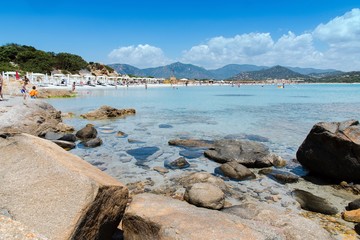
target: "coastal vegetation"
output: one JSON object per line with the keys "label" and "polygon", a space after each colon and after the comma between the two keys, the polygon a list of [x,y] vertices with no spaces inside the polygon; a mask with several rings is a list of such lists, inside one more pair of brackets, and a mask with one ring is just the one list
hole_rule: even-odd
{"label": "coastal vegetation", "polygon": [[78,73],[79,71],[84,69],[89,70],[106,70],[102,73],[108,72],[111,73],[115,71],[110,67],[103,64],[91,62],[89,63],[84,60],[81,56],[69,53],[62,53],[46,52],[35,48],[31,46],[22,45],[11,43],[1,46],[0,47],[0,71],[38,72],[41,73],[50,73],[55,70],[59,70],[63,73]]}

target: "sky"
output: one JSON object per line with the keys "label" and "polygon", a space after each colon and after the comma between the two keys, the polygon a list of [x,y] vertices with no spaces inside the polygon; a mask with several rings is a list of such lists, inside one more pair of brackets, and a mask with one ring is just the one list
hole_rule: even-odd
{"label": "sky", "polygon": [[2,1],[0,9],[0,45],[11,43],[33,46],[38,49],[57,53],[66,52],[79,55],[87,61],[106,63],[125,63],[141,68],[161,66],[178,61],[192,64],[209,69],[215,69],[230,64],[252,64],[262,66],[272,66],[277,65],[297,67],[310,67],[324,69],[335,69],[345,71],[360,71],[360,0],[221,0],[217,1],[209,0],[154,0],[150,1],[140,0],[104,0],[100,1],[82,0],[43,1],[37,0]]}

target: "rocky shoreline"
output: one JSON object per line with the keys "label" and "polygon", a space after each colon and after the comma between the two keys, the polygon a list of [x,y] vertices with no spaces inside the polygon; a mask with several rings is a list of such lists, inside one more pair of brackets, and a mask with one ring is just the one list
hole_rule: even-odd
{"label": "rocky shoreline", "polygon": [[[42,239],[112,239],[121,239],[122,234],[125,239],[234,239],[357,239],[353,222],[359,222],[356,200],[357,179],[340,177],[335,184],[326,183],[314,184],[320,178],[308,176],[302,177],[288,171],[285,165],[289,163],[272,153],[262,144],[258,142],[228,139],[209,141],[194,139],[169,139],[169,144],[187,151],[188,156],[202,154],[217,167],[216,174],[199,171],[184,157],[164,162],[162,166],[147,170],[158,173],[158,177],[163,179],[163,184],[156,183],[156,179],[148,177],[145,181],[120,183],[112,173],[102,171],[100,161],[89,163],[63,149],[71,149],[64,142],[72,142],[74,147],[79,144],[89,147],[101,146],[102,140],[98,139],[96,126],[86,126],[75,133],[73,128],[63,123],[61,113],[48,104],[40,101],[32,101],[25,104],[21,100],[12,102],[4,102],[0,107],[0,148],[2,155],[0,171],[4,180],[0,185],[0,234],[14,232],[14,236],[20,236],[16,222],[24,224]],[[298,155],[299,161],[304,161],[304,156],[310,158],[309,163],[314,161],[307,151],[314,153],[316,149],[325,151],[318,142],[311,144],[306,141],[312,139],[311,134],[322,137],[320,143],[326,142],[334,151],[345,144],[337,139],[350,143],[350,147],[344,147],[345,159],[352,159],[352,163],[358,166],[360,153],[357,149],[359,138],[357,121],[349,121],[345,123],[316,125],[299,150]],[[91,119],[121,117],[131,114],[136,114],[136,110],[119,110],[108,107],[104,107],[88,115]],[[324,139],[327,135],[335,141],[334,145]],[[136,162],[140,166],[149,159],[145,158]],[[317,171],[306,163],[307,167],[316,175]],[[125,133],[114,133],[109,130],[109,134],[118,134],[121,138]],[[119,226],[122,233],[114,236]],[[267,181],[275,181],[275,185],[269,185]]]}

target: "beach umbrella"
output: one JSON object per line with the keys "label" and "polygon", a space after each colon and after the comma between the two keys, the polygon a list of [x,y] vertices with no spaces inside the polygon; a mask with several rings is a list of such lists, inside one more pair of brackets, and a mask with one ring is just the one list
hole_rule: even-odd
{"label": "beach umbrella", "polygon": [[16,72],[16,76],[15,74],[16,78],[16,80],[19,80],[20,76],[19,78],[19,74],[17,70]]}

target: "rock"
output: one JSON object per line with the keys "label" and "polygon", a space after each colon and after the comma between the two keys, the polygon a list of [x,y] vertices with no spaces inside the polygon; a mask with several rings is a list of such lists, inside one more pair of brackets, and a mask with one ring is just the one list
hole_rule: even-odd
{"label": "rock", "polygon": [[97,134],[97,131],[92,124],[87,124],[85,127],[78,131],[77,131],[75,135],[80,139],[91,139],[96,138]]}
{"label": "rock", "polygon": [[51,141],[64,149],[68,150],[72,149],[76,147],[76,144],[74,142],[70,142],[61,140],[51,140]]}
{"label": "rock", "polygon": [[202,149],[194,148],[196,149],[192,148],[188,148],[184,149],[180,151],[179,150],[179,155],[188,159],[193,159],[198,158],[202,156],[203,156],[203,154],[204,150]]}
{"label": "rock", "polygon": [[5,216],[0,215],[0,239],[7,240],[5,239],[18,240],[47,240],[48,238],[38,233],[21,223]]}
{"label": "rock", "polygon": [[233,206],[229,208],[223,209],[220,211],[222,212],[238,216],[240,218],[259,223],[260,229],[266,226],[274,228],[277,235],[276,237],[270,239],[302,240],[303,239],[333,239],[328,232],[314,222],[310,220],[293,213],[288,212],[284,209],[276,206],[264,203],[258,202],[247,202],[240,205]]}
{"label": "rock", "polygon": [[64,135],[60,138],[57,140],[61,140],[71,142],[76,142],[77,139],[75,135],[73,134],[66,134]]}
{"label": "rock", "polygon": [[360,209],[356,209],[358,210],[344,211],[342,214],[342,218],[347,221],[352,222],[360,223]]}
{"label": "rock", "polygon": [[42,88],[40,92],[39,90],[38,97],[39,98],[63,98],[76,97],[76,93],[73,92],[69,90],[61,89],[46,89]]}
{"label": "rock", "polygon": [[131,149],[126,151],[129,155],[133,156],[137,161],[142,162],[146,161],[148,158],[149,157],[154,154],[158,151],[161,150],[157,147],[140,147],[142,148]]}
{"label": "rock", "polygon": [[74,118],[75,116],[75,114],[71,112],[63,113],[62,111],[61,116],[63,118]]}
{"label": "rock", "polygon": [[117,137],[119,137],[123,138],[129,136],[127,134],[121,131],[118,131],[117,133]]}
{"label": "rock", "polygon": [[133,115],[136,113],[135,109],[118,109],[108,106],[102,106],[98,109],[93,111],[91,111],[85,114],[79,115],[82,117],[86,119],[99,119],[118,118],[123,117],[129,115]]}
{"label": "rock", "polygon": [[264,233],[250,227],[241,219],[235,216],[226,214],[218,211],[213,211],[203,208],[198,208],[185,202],[169,198],[163,196],[145,193],[134,196],[133,200],[127,209],[122,223],[124,234],[124,239],[130,240],[151,239],[243,239],[253,239],[262,240],[269,239]]}
{"label": "rock", "polygon": [[333,122],[329,123],[325,122],[321,122],[314,125],[307,137],[297,151],[297,160],[314,175],[320,176],[339,181],[345,180],[349,182],[360,182],[360,127],[359,122],[354,120],[350,120],[343,122]]}
{"label": "rock", "polygon": [[348,211],[353,210],[360,209],[360,198],[355,200],[351,202],[350,202],[346,208]]}
{"label": "rock", "polygon": [[41,101],[31,101],[31,104],[28,103],[24,104],[17,104],[10,108],[1,109],[0,120],[0,132],[13,133],[26,133],[38,136],[44,135],[46,132],[53,131],[57,131],[57,125],[62,121],[61,117],[61,113],[49,104]]}
{"label": "rock", "polygon": [[276,181],[283,184],[290,183],[295,183],[299,181],[299,177],[293,174],[279,170],[275,169],[261,169],[258,174],[262,174],[266,175]]}
{"label": "rock", "polygon": [[255,179],[256,177],[254,173],[244,166],[234,161],[220,165],[220,169],[224,175],[232,179],[239,180]]}
{"label": "rock", "polygon": [[86,147],[94,148],[102,145],[103,142],[102,141],[99,137],[96,137],[96,138],[85,141],[82,142],[82,144]]}
{"label": "rock", "polygon": [[360,224],[356,224],[355,226],[355,230],[358,235],[360,235]]}
{"label": "rock", "polygon": [[45,139],[50,140],[58,140],[64,136],[64,134],[62,133],[50,131],[46,133],[44,137]]}
{"label": "rock", "polygon": [[224,207],[225,199],[224,193],[221,189],[214,185],[207,183],[196,183],[186,188],[184,199],[185,200],[191,204],[195,205],[195,206],[218,210]]}
{"label": "rock", "polygon": [[62,122],[61,122],[57,124],[56,129],[57,131],[64,132],[73,132],[75,130],[74,127],[73,127]]}
{"label": "rock", "polygon": [[169,124],[159,124],[159,128],[173,128],[173,126]]}
{"label": "rock", "polygon": [[168,142],[169,145],[177,146],[182,147],[200,148],[209,148],[213,146],[213,142],[211,141],[204,140],[190,139],[173,139]]}
{"label": "rock", "polygon": [[0,206],[5,206],[14,218],[14,220],[24,223],[30,228],[50,239],[110,239],[112,234],[116,229],[123,215],[128,199],[128,189],[116,180],[80,158],[64,150],[52,142],[26,134],[17,134],[0,139],[1,162],[0,167],[1,176],[0,193]]}
{"label": "rock", "polygon": [[160,173],[160,174],[164,174],[169,172],[169,170],[165,168],[158,166],[154,167],[153,170],[154,170]]}
{"label": "rock", "polygon": [[173,169],[180,169],[187,168],[191,165],[186,161],[186,159],[182,157],[180,157],[174,160],[165,160],[164,165],[166,168]]}
{"label": "rock", "polygon": [[255,168],[258,167],[268,167],[273,165],[273,159],[275,155],[269,153],[268,148],[264,145],[260,143],[242,140],[220,140],[215,142],[214,147],[207,150],[203,153],[206,157],[219,163],[224,163],[228,162],[235,161],[247,167]]}
{"label": "rock", "polygon": [[209,173],[205,172],[199,172],[195,173],[192,173],[183,177],[179,178],[179,182],[182,186],[186,188],[196,183],[208,183],[214,185],[218,187],[223,191],[227,191],[227,187],[223,179],[214,176]]}
{"label": "rock", "polygon": [[337,213],[338,211],[339,210],[334,207],[323,198],[316,196],[309,192],[303,190],[295,189],[292,193],[295,199],[300,205],[302,209],[306,210],[325,214],[329,215],[333,215]]}

